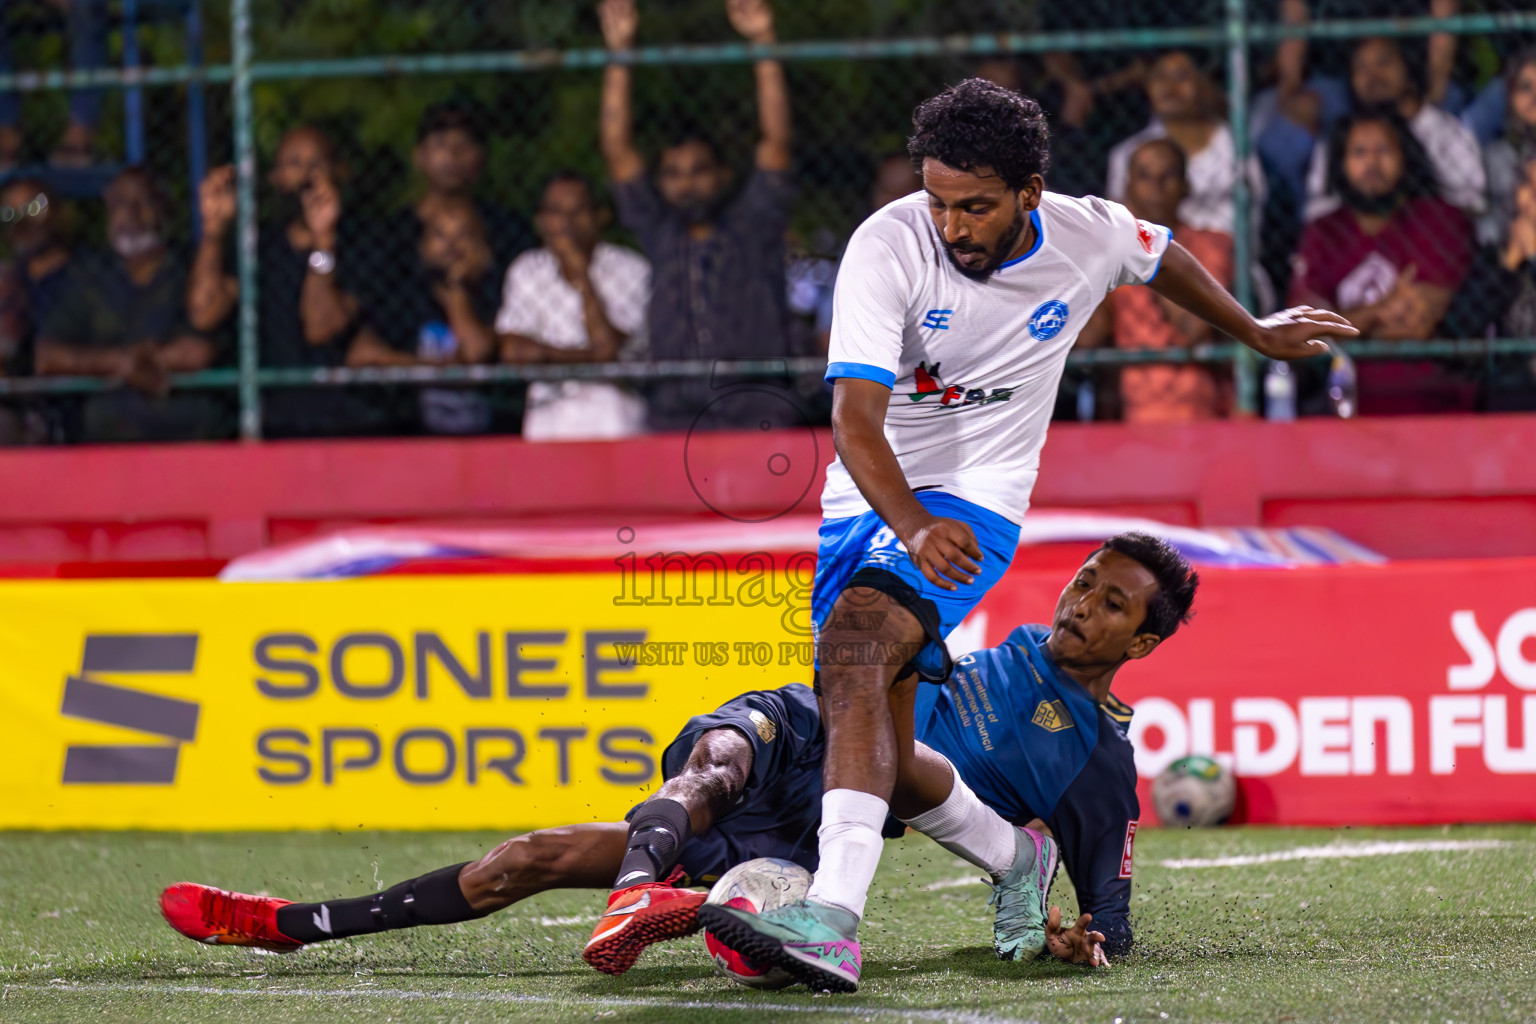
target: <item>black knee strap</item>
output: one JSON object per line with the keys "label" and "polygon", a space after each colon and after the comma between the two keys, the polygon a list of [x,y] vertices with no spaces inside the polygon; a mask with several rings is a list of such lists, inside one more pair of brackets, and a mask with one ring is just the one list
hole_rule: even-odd
{"label": "black knee strap", "polygon": [[626,852],[616,883],[616,887],[626,887],[641,881],[662,880],[679,859],[684,845],[691,836],[691,820],[687,809],[679,802],[666,798],[653,798],[638,806],[632,814]]}

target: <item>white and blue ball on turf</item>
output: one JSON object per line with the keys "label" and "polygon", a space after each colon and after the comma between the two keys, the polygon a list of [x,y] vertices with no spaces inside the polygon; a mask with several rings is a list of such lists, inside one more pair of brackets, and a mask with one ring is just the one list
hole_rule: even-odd
{"label": "white and blue ball on turf", "polygon": [[[803,900],[812,880],[811,873],[794,862],[777,858],[758,858],[732,867],[715,883],[706,902],[758,913]],[[764,970],[706,930],[704,936],[706,947],[718,970],[732,980],[750,987],[769,990],[783,988],[793,983],[795,978],[776,966]]]}
{"label": "white and blue ball on turf", "polygon": [[1232,774],[1211,758],[1197,755],[1178,759],[1171,764],[1153,781],[1151,793],[1154,807],[1159,818],[1165,826],[1190,828],[1216,826],[1226,823],[1233,810],[1236,793],[1235,781]]}

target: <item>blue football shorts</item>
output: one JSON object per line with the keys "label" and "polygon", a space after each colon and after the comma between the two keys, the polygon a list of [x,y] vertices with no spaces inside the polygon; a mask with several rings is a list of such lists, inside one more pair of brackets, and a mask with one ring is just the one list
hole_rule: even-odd
{"label": "blue football shorts", "polygon": [[996,513],[942,491],[926,489],[915,496],[933,515],[962,521],[972,529],[983,555],[973,584],[958,584],[954,591],[943,589],[930,582],[910,559],[905,547],[874,511],[851,517],[824,520],[819,531],[818,561],[813,585],[812,617],[818,638],[841,592],[851,587],[868,587],[885,593],[913,612],[923,625],[928,641],[909,665],[926,682],[943,682],[953,667],[944,641],[1007,570],[1017,546],[1020,527]]}

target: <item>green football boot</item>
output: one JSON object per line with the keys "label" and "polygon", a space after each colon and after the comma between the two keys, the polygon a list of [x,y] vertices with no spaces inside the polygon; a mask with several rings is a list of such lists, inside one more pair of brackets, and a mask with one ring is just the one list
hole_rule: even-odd
{"label": "green football boot", "polygon": [[717,939],[761,967],[778,966],[815,991],[856,992],[861,970],[860,946],[855,937],[859,920],[848,911],[812,902],[803,902],[757,913],[707,902],[698,909],[700,923]]}
{"label": "green football boot", "polygon": [[1031,829],[1021,827],[1016,829],[1016,857],[1012,868],[1002,880],[994,884],[989,904],[997,908],[994,926],[994,945],[999,958],[1005,960],[1033,960],[1044,950],[1046,942],[1047,897],[1059,864],[1059,850],[1053,838]]}

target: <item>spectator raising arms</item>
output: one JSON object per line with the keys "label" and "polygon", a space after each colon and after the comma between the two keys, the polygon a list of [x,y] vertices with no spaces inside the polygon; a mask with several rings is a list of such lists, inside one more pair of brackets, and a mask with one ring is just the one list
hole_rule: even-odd
{"label": "spectator raising arms", "polygon": [[[1424,86],[1398,40],[1376,38],[1362,40],[1352,54],[1350,90],[1356,112],[1389,106],[1401,115],[1429,160],[1440,197],[1471,215],[1478,215],[1487,207],[1486,180],[1482,157],[1475,136],[1460,120],[1424,99]],[[1339,207],[1341,197],[1330,189],[1330,153],[1327,147],[1313,148],[1307,181],[1306,219],[1311,221]]]}
{"label": "spectator raising arms", "polygon": [[[1170,139],[1156,139],[1143,143],[1130,157],[1125,202],[1137,219],[1171,227],[1174,237],[1225,287],[1230,287],[1233,274],[1231,235],[1197,228],[1183,221],[1179,214],[1188,189],[1183,151]],[[1188,422],[1225,416],[1232,402],[1228,387],[1209,368],[1188,363],[1124,367],[1120,374],[1122,418],[1129,422]],[[1118,287],[1095,312],[1078,343],[1092,347],[1111,337],[1116,347],[1128,349],[1187,348],[1211,338],[1212,327],[1144,285]]]}
{"label": "spectator raising arms", "polygon": [[[1306,226],[1295,262],[1290,302],[1337,308],[1369,339],[1418,340],[1433,338],[1453,295],[1467,273],[1472,254],[1470,225],[1461,211],[1435,196],[1429,161],[1399,113],[1391,107],[1348,115],[1339,122],[1330,141],[1329,182],[1344,207]],[[1437,412],[1472,408],[1475,390],[1441,364],[1369,361],[1359,365],[1359,409],[1362,414]]]}
{"label": "spectator raising arms", "polygon": [[[496,328],[500,335],[503,362],[607,362],[642,349],[651,276],[648,262],[635,251],[598,240],[609,213],[597,203],[591,181],[573,171],[557,172],[545,185],[535,223],[545,246],[520,255],[508,269]],[[644,428],[645,410],[642,401],[630,390],[600,381],[534,382],[529,389],[522,434],[527,440],[563,440],[613,438],[634,435]]]}
{"label": "spectator raising arms", "polygon": [[91,395],[84,401],[82,439],[91,442],[211,439],[229,433],[221,397],[195,391],[168,394],[168,375],[203,370],[213,363],[216,349],[206,336],[192,329],[186,318],[187,271],[184,262],[170,253],[167,232],[169,209],[165,195],[145,169],[130,166],[111,179],[104,192],[110,251],[73,262],[39,334],[36,356],[37,374],[95,376],[128,386]]}
{"label": "spectator raising arms", "polygon": [[[1188,195],[1179,206],[1179,220],[1195,229],[1232,233],[1234,213],[1232,193],[1236,178],[1235,144],[1229,126],[1213,113],[1214,86],[1186,51],[1172,51],[1161,56],[1151,65],[1146,86],[1153,117],[1148,126],[1117,145],[1110,153],[1107,177],[1107,197],[1124,203],[1127,193],[1128,166],[1132,154],[1150,139],[1170,138],[1184,154],[1187,168]],[[1256,161],[1250,158],[1247,175],[1253,188],[1252,210],[1258,211],[1263,205],[1263,179]]]}
{"label": "spectator raising arms", "polygon": [[[653,294],[648,313],[651,356],[657,360],[785,357],[791,354],[785,283],[785,233],[792,202],[790,106],[783,68],[776,60],[758,60],[754,66],[761,133],[753,171],[738,194],[729,195],[732,174],[711,140],[694,128],[676,133],[660,155],[654,184],[645,177],[645,162],[633,143],[631,68],[611,62],[605,70],[601,114],[601,149],[610,174],[621,221],[636,233],[653,267]],[[764,390],[732,392],[727,402],[718,389],[731,379],[656,382],[648,390],[648,420],[654,430],[756,428],[763,422],[787,427],[801,421],[791,401]],[[639,22],[634,0],[604,0],[598,7],[605,40],[610,52],[625,52],[633,45]],[[753,44],[775,40],[772,10],[766,0],[726,0],[730,23]]]}

